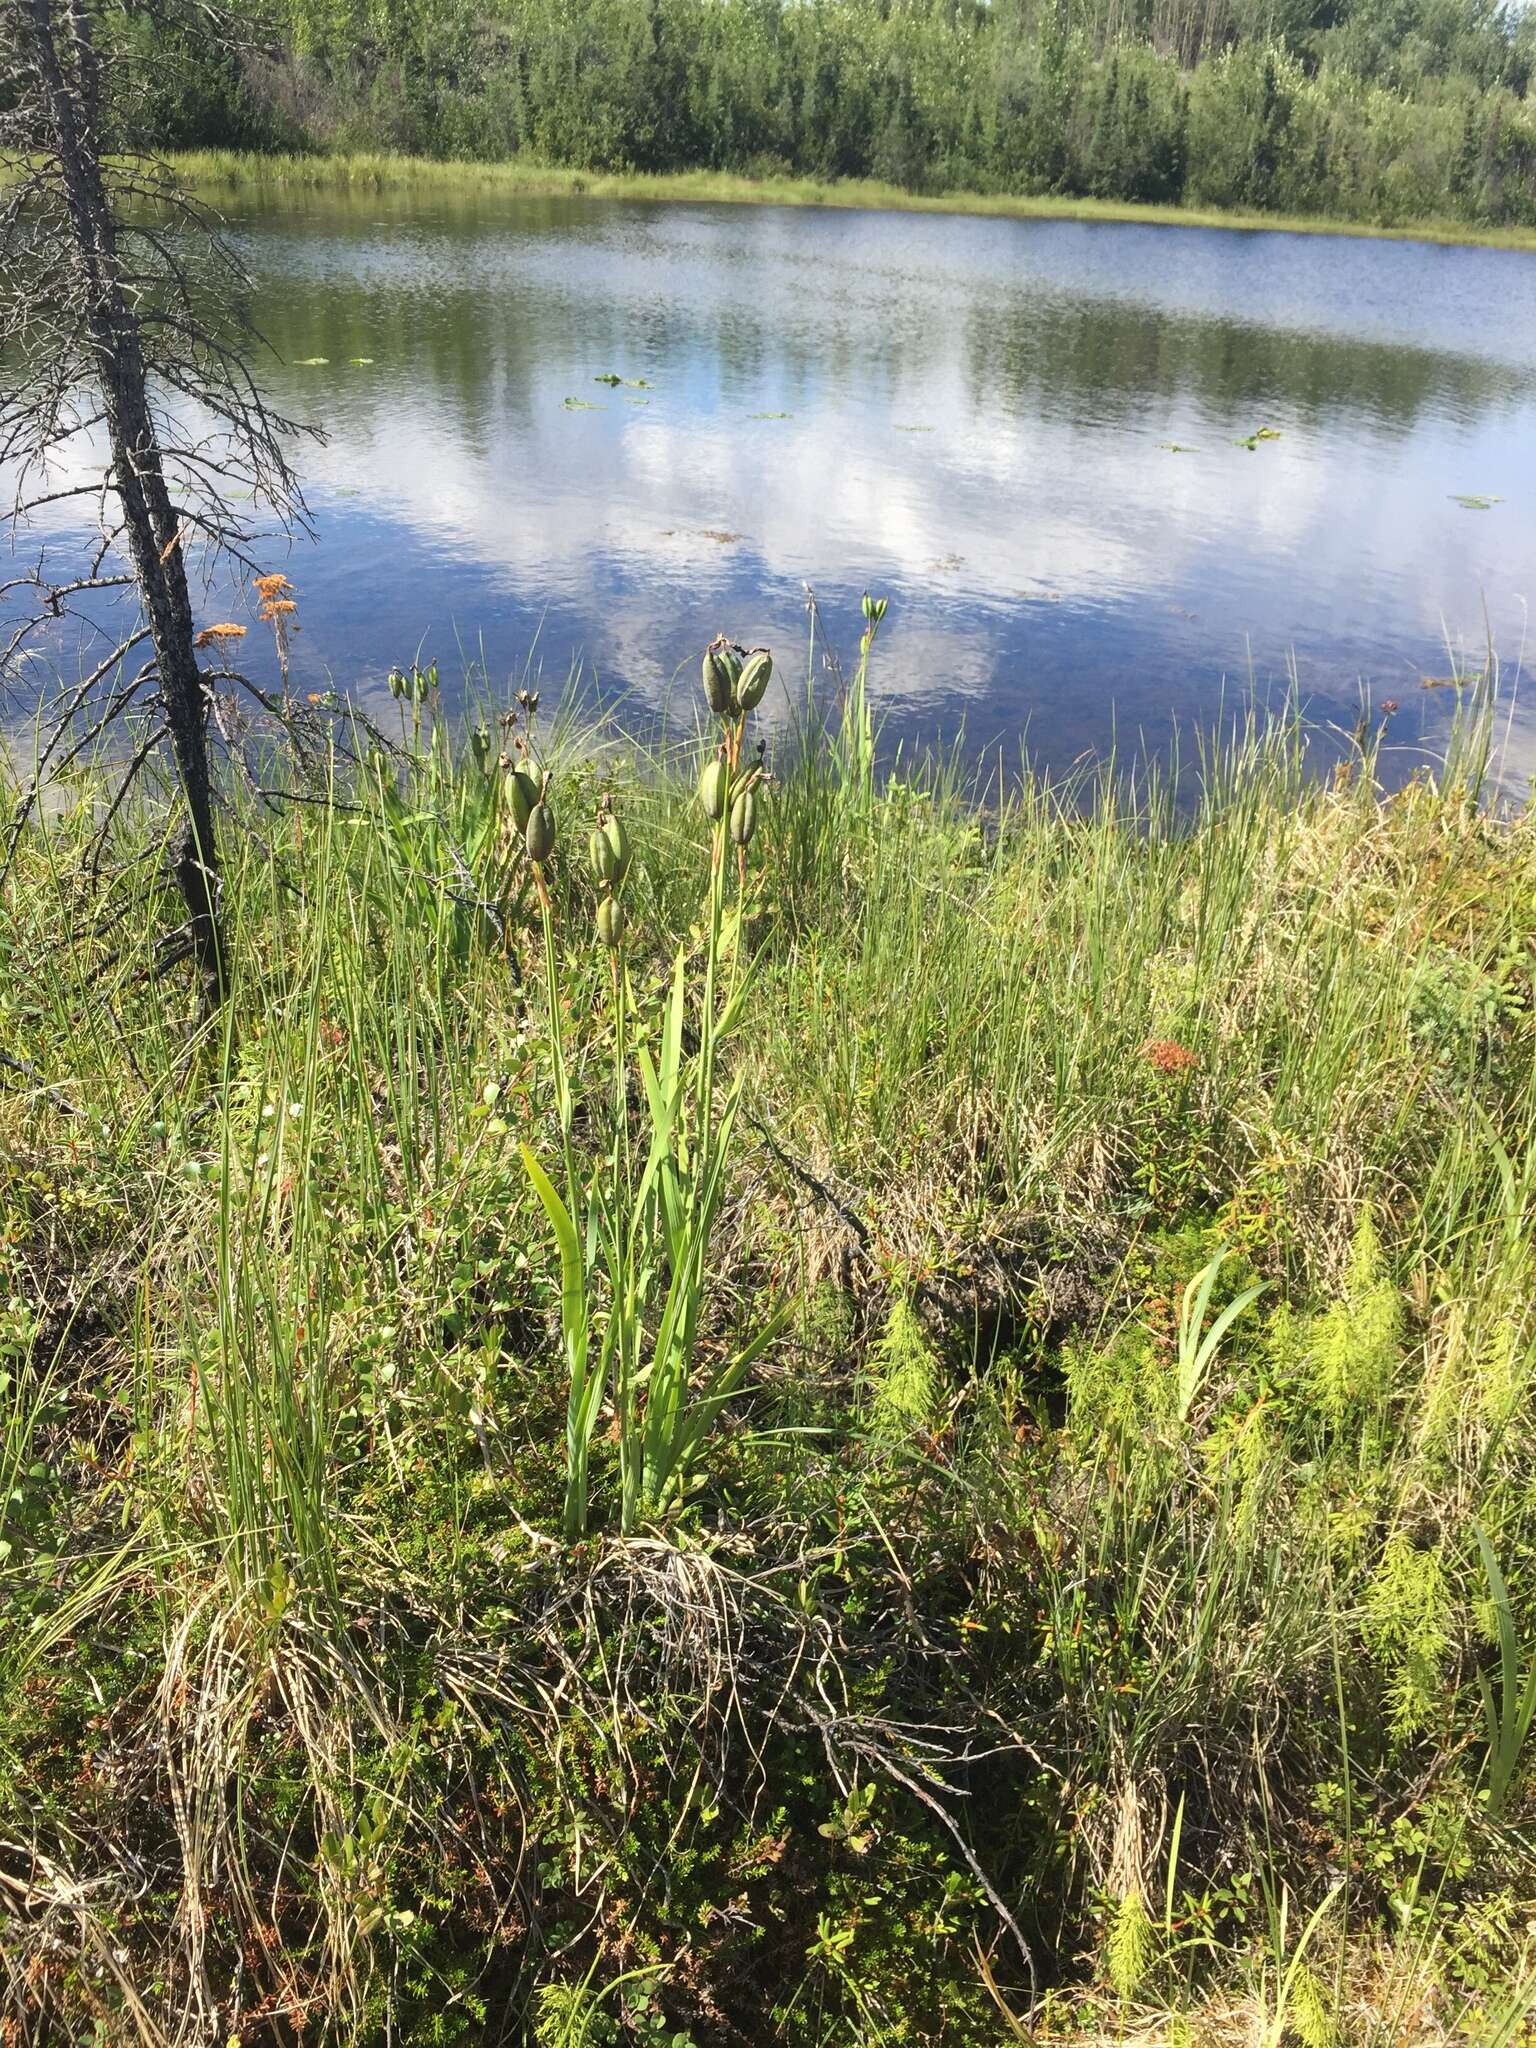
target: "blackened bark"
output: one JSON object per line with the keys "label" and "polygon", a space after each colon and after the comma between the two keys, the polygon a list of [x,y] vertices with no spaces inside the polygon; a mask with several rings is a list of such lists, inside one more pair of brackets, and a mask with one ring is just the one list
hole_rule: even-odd
{"label": "blackened bark", "polygon": [[[187,821],[173,862],[207,1006],[223,1001],[227,976],[218,904],[219,877],[207,735],[207,705],[195,649],[195,632],[178,518],[170,498],[150,411],[145,358],[139,324],[122,288],[112,210],[105,185],[97,127],[100,98],[98,56],[85,9],[71,0],[65,29],[50,0],[21,0],[66,199],[83,284],[86,321],[103,394],[116,493],[121,503],[132,565],[144,604]],[[68,59],[60,48],[67,33]]]}

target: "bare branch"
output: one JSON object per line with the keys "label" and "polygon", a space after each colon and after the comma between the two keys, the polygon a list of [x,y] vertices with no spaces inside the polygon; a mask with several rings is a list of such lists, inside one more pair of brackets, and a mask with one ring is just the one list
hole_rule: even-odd
{"label": "bare branch", "polygon": [[[9,674],[45,625],[74,620],[85,648],[104,631],[94,609],[112,594],[136,588],[144,619],[52,707],[52,729],[7,837],[7,868],[48,773],[56,775],[111,728],[154,682],[159,715],[132,749],[90,849],[95,868],[133,784],[167,737],[188,822],[172,864],[188,913],[187,940],[211,1002],[225,986],[208,731],[210,692],[197,659],[187,556],[194,539],[209,574],[222,561],[253,569],[257,519],[269,514],[284,531],[309,522],[289,448],[308,430],[267,408],[248,359],[262,344],[246,313],[249,281],[214,217],[145,146],[138,122],[140,66],[117,33],[123,11],[110,0],[0,0],[0,301],[7,343],[0,353],[0,463],[12,472],[12,536],[51,507],[55,515],[95,498],[95,537],[84,542],[85,572],[56,577],[47,563],[0,583],[0,602],[26,597],[31,616],[8,630],[0,670]],[[135,0],[131,13],[151,34],[217,35],[227,48],[233,23],[198,0]],[[148,639],[153,658],[128,681],[108,681],[130,652]],[[236,509],[234,489],[251,496],[251,512]]]}

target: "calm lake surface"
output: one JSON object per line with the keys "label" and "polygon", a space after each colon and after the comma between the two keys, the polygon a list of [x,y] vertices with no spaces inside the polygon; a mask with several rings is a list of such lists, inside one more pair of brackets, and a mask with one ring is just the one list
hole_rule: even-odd
{"label": "calm lake surface", "polygon": [[[717,629],[774,647],[783,668],[804,677],[809,584],[834,647],[853,656],[864,588],[891,598],[876,680],[893,741],[955,735],[1062,767],[1082,753],[1208,721],[1220,702],[1277,701],[1292,669],[1313,715],[1353,726],[1362,699],[1398,702],[1390,730],[1409,758],[1443,729],[1456,693],[1424,681],[1482,667],[1490,629],[1508,687],[1520,666],[1536,566],[1536,255],[1323,237],[728,206],[376,197],[238,205],[229,227],[257,281],[254,317],[280,358],[263,372],[274,405],[324,426],[328,444],[301,452],[319,539],[272,555],[299,587],[296,683],[377,692],[391,664],[435,657],[451,687],[480,656],[496,688],[533,660],[551,697],[578,658],[596,699],[659,706]],[[1536,767],[1536,726],[1515,695],[1510,769]]]}

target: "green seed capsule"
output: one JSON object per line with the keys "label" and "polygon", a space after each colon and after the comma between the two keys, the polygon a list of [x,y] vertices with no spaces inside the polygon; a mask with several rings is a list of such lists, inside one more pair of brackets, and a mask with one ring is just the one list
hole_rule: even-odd
{"label": "green seed capsule", "polygon": [[757,649],[750,654],[743,668],[736,691],[737,700],[743,712],[751,711],[761,702],[771,678],[773,665],[771,653],[765,649]]}
{"label": "green seed capsule", "polygon": [[710,710],[718,716],[728,715],[732,705],[736,678],[732,665],[728,659],[729,649],[713,644],[706,652],[703,659],[703,686]]}
{"label": "green seed capsule", "polygon": [[555,823],[551,809],[545,802],[539,802],[533,807],[524,830],[525,845],[529,856],[536,863],[547,862],[555,845]]}
{"label": "green seed capsule", "polygon": [[612,884],[615,891],[622,888],[632,861],[632,849],[629,837],[620,819],[611,816],[601,828],[611,851],[613,861]]}
{"label": "green seed capsule", "polygon": [[725,762],[717,757],[707,764],[700,779],[699,798],[706,815],[717,823],[726,813],[728,789],[728,776]]}
{"label": "green seed capsule", "polygon": [[527,832],[529,820],[539,799],[539,779],[525,768],[510,768],[502,787],[512,819],[519,832]]}
{"label": "green seed capsule", "polygon": [[492,762],[491,734],[485,726],[478,726],[472,731],[470,740],[471,752],[477,770],[483,775],[490,774]]}
{"label": "green seed capsule", "polygon": [[749,844],[756,830],[757,812],[755,791],[749,787],[738,795],[732,808],[729,827],[731,839],[738,846],[744,848]]}
{"label": "green seed capsule", "polygon": [[611,887],[616,879],[616,862],[613,850],[605,833],[602,828],[597,828],[590,834],[588,845],[590,866],[595,880],[602,885]]}
{"label": "green seed capsule", "polygon": [[617,898],[607,894],[599,903],[596,915],[597,932],[601,943],[609,949],[616,949],[623,940],[626,921],[623,905]]}

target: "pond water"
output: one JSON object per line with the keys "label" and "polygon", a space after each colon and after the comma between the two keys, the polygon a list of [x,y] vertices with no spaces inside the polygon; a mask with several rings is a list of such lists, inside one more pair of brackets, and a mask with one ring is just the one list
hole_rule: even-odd
{"label": "pond water", "polygon": [[[922,215],[565,200],[369,197],[238,204],[229,228],[257,282],[253,315],[278,356],[262,373],[274,405],[322,425],[327,444],[300,452],[319,538],[273,554],[301,599],[296,682],[378,692],[391,664],[436,657],[450,687],[478,659],[497,688],[532,661],[551,695],[577,659],[596,699],[656,707],[718,629],[774,647],[783,668],[805,676],[808,586],[835,649],[853,655],[865,588],[891,599],[876,677],[889,741],[955,736],[1061,767],[1081,755],[1209,720],[1218,704],[1279,700],[1293,675],[1314,717],[1353,726],[1362,699],[1397,701],[1390,728],[1407,761],[1443,729],[1456,693],[1434,679],[1483,668],[1490,634],[1508,685],[1519,669],[1536,565],[1536,254],[1320,237]],[[1536,731],[1515,696],[1511,768],[1536,766]]]}

